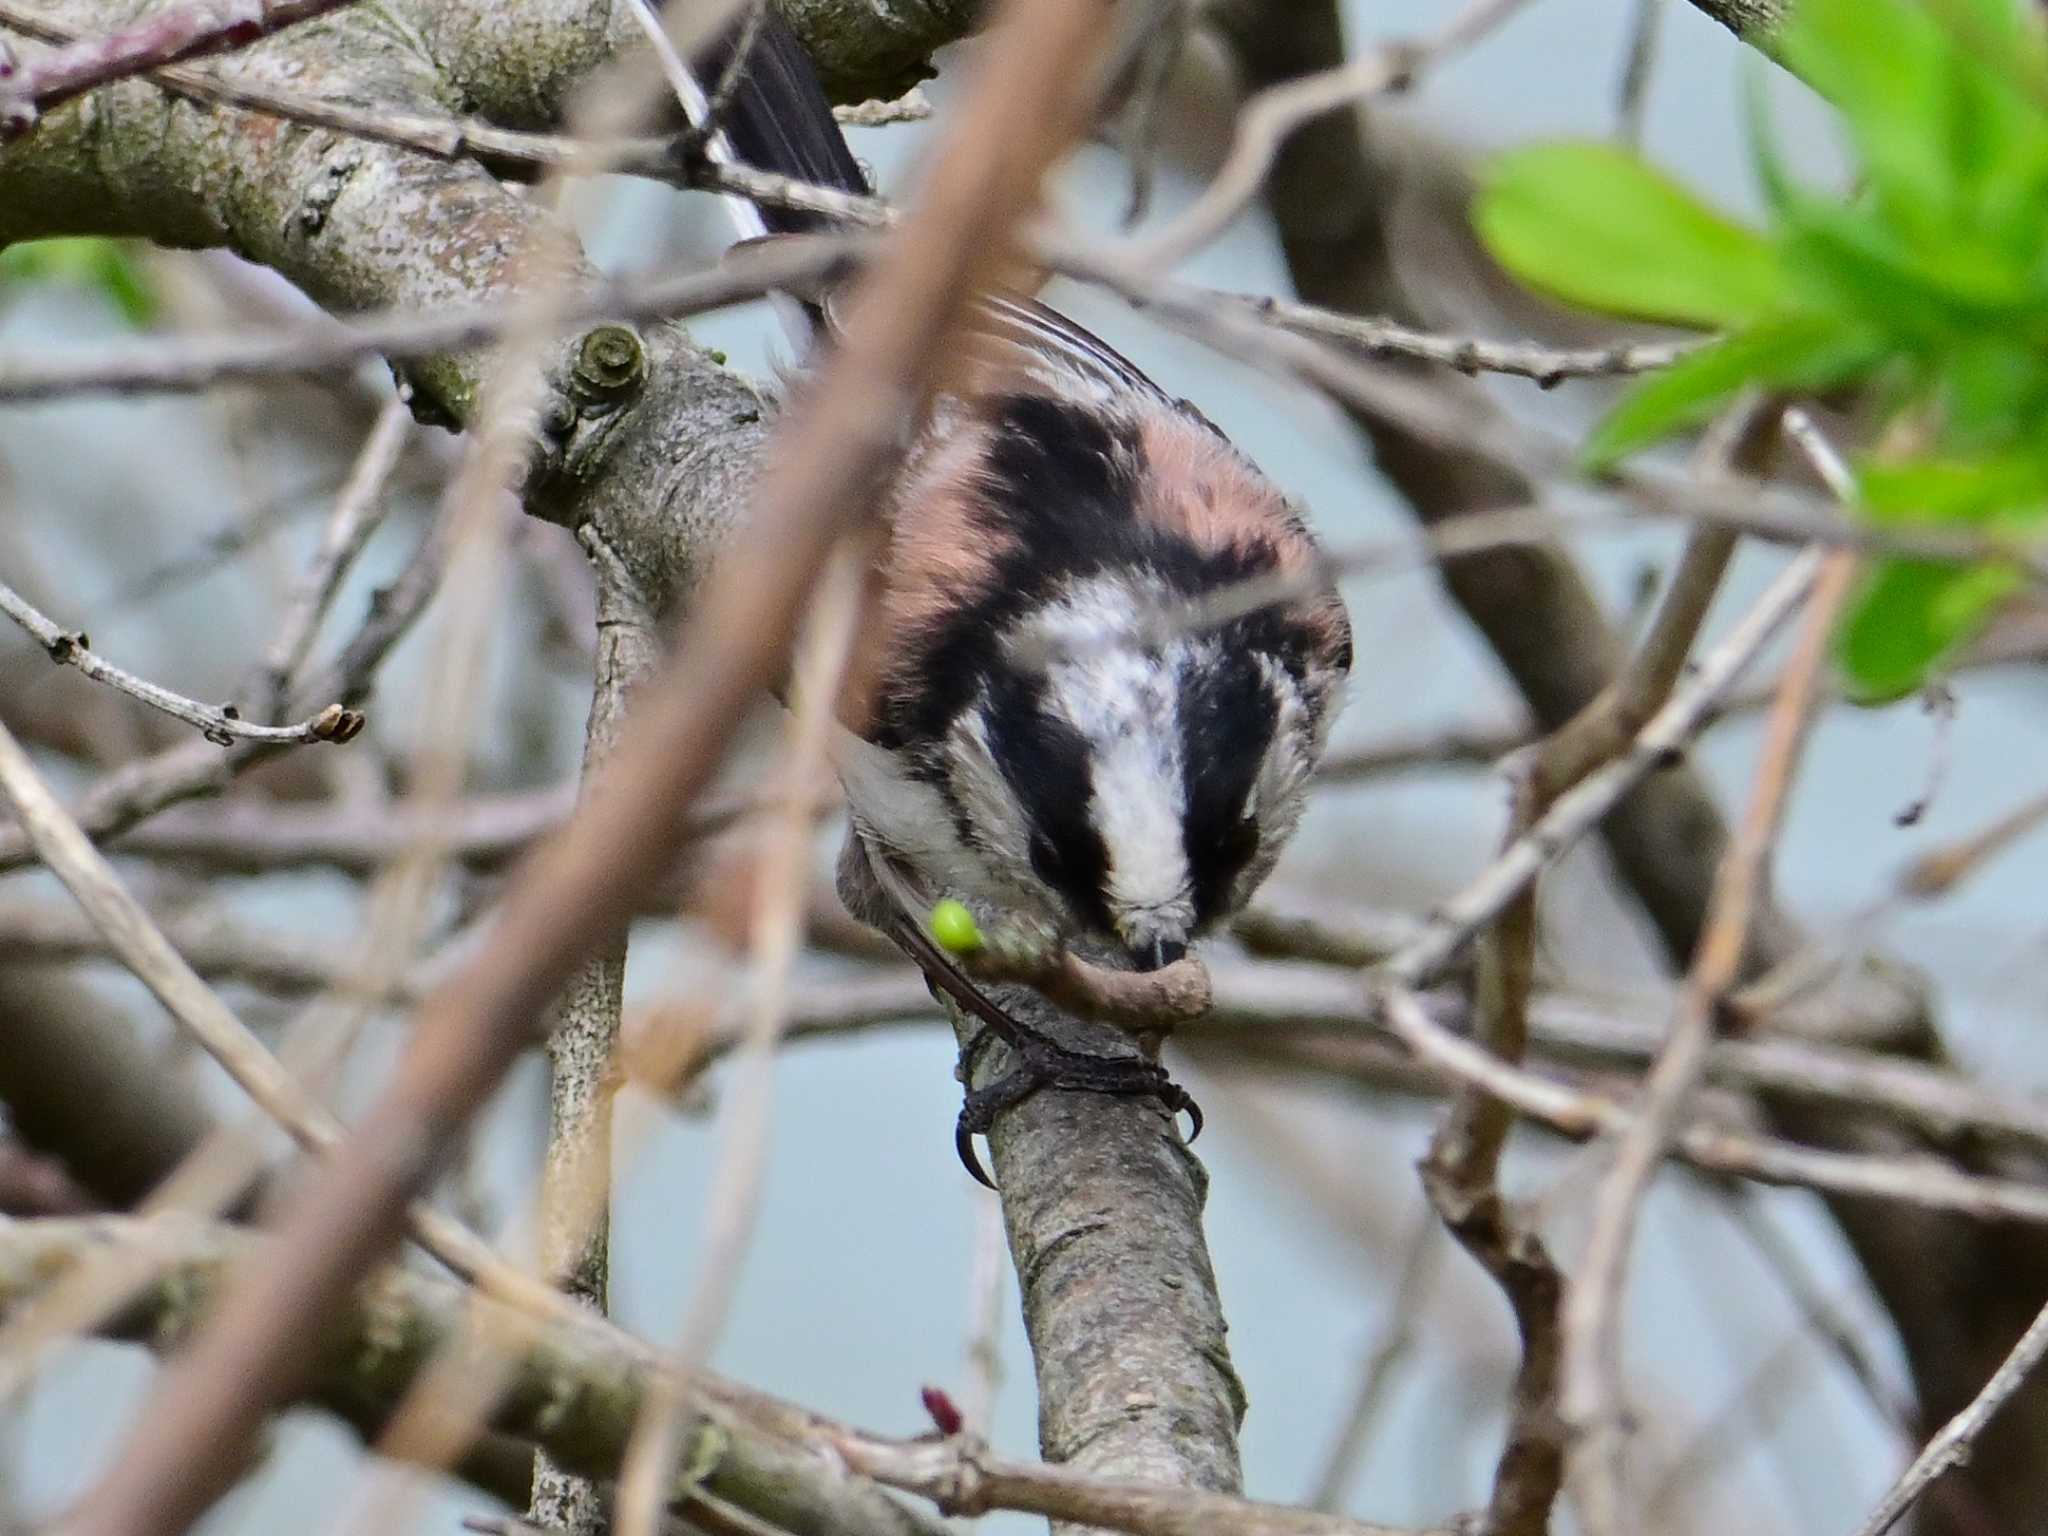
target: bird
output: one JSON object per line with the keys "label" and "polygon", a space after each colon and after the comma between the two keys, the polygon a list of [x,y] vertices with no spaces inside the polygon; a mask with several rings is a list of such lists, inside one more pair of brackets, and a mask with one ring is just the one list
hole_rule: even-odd
{"label": "bird", "polygon": [[[1026,292],[982,295],[962,344],[881,508],[862,684],[841,697],[833,754],[850,813],[838,884],[849,909],[906,949],[932,984],[985,1026],[967,1053],[993,1038],[1015,1047],[1019,1064],[1001,1081],[967,1091],[955,1137],[968,1172],[990,1184],[971,1145],[1003,1109],[1043,1086],[1151,1096],[1201,1122],[1199,1109],[1155,1062],[1068,1050],[1001,1010],[931,938],[924,919],[938,898],[961,900],[984,923],[1024,922],[1096,963],[1150,972],[1174,963],[1249,901],[1295,830],[1353,665],[1350,619],[1299,507],[1191,403],[1168,392],[1099,337]],[[694,62],[692,151],[849,194],[871,191],[800,41],[771,4],[754,4]],[[754,240],[810,236],[832,224],[823,214],[765,203],[741,204],[740,233]],[[1283,598],[1203,624],[1147,625],[1143,616],[1184,611],[1256,581],[1276,582]],[[830,299],[808,298],[794,327],[813,349],[830,347]]]}

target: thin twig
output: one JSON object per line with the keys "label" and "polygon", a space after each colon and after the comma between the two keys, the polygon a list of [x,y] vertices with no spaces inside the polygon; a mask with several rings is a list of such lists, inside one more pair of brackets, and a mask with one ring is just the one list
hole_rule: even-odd
{"label": "thin twig", "polygon": [[835,105],[834,118],[844,126],[872,128],[927,121],[932,115],[932,104],[921,87],[913,87],[899,98]]}
{"label": "thin twig", "polygon": [[[1716,875],[1707,923],[1665,1048],[1645,1081],[1640,1109],[1616,1146],[1614,1163],[1594,1202],[1592,1224],[1579,1272],[1566,1295],[1563,1411],[1582,1437],[1574,1448],[1576,1502],[1592,1536],[1618,1536],[1633,1524],[1625,1485],[1620,1343],[1627,1264],[1641,1202],[1702,1074],[1719,1004],[1740,977],[1754,906],[1811,720],[1816,683],[1834,623],[1855,576],[1855,557],[1839,551],[1826,556],[1770,723],[1748,807]],[[1838,494],[1853,492],[1847,474],[1801,412],[1785,412],[1786,430],[1813,458]]]}
{"label": "thin twig", "polygon": [[[209,914],[181,913],[170,916],[161,925],[173,946],[199,974],[217,981],[233,981],[288,995],[336,990],[347,996],[362,996],[357,978],[333,957],[331,947],[240,924]],[[0,901],[0,959],[52,962],[85,959],[119,959],[119,953],[105,933],[78,911],[24,900]],[[385,994],[366,999],[383,1004],[417,1001],[428,981],[425,976],[407,975]]]}
{"label": "thin twig", "polygon": [[[1104,286],[1175,329],[1227,354],[1300,379],[1359,411],[1391,421],[1427,444],[1512,465],[1527,479],[1567,478],[1576,474],[1576,444],[1496,411],[1484,397],[1441,388],[1443,381],[1348,355],[1316,339],[1264,325],[1239,307],[1218,303],[1204,290],[1165,278],[1117,253],[1040,231],[1036,254],[1057,272]],[[1602,488],[1623,497],[1645,517],[1714,522],[1763,537],[1867,548],[1885,547],[1926,559],[2008,563],[2036,582],[2048,581],[2048,553],[2038,540],[1930,525],[1887,525],[1881,532],[1867,519],[1841,520],[1825,502],[1787,487],[1720,486],[1649,465],[1627,464],[1611,470]]]}
{"label": "thin twig", "polygon": [[1653,74],[1666,5],[1664,0],[1635,0],[1623,68],[1618,85],[1615,135],[1623,145],[1633,148],[1640,146],[1648,103],[1650,79]]}
{"label": "thin twig", "polygon": [[344,743],[359,734],[365,722],[362,713],[331,703],[306,720],[293,725],[267,725],[244,720],[235,705],[211,706],[171,691],[117,667],[90,649],[86,633],[64,630],[5,583],[0,583],[0,608],[35,640],[56,664],[73,666],[90,678],[114,688],[167,715],[199,730],[208,741],[225,748],[240,740],[278,746],[319,742]]}
{"label": "thin twig", "polygon": [[[236,776],[282,750],[270,744],[243,741],[221,752],[206,742],[189,742],[124,765],[106,774],[77,799],[71,814],[89,837],[107,838],[169,806],[225,787]],[[301,697],[334,698],[347,705],[364,696],[376,671],[390,651],[408,633],[437,590],[441,576],[443,543],[438,526],[422,541],[398,579],[372,596],[361,625],[333,661],[310,678],[300,691]],[[35,848],[23,829],[0,827],[0,872],[20,867],[34,860]]]}
{"label": "thin twig", "polygon": [[[48,351],[0,358],[0,401],[33,401],[93,391],[197,392],[227,381],[298,375],[349,366],[374,355],[399,360],[469,349],[489,343],[536,313],[537,299],[530,297],[442,313],[396,310],[264,333],[182,338],[175,341],[141,341],[67,358]],[[805,290],[842,270],[861,246],[861,235],[758,244],[736,250],[710,271],[600,283],[547,310],[556,324],[565,327],[594,320],[686,317],[784,289]]]}
{"label": "thin twig", "polygon": [[1003,1375],[1001,1352],[1002,1303],[1004,1295],[1004,1226],[1000,1203],[994,1194],[975,1184],[968,1196],[974,1207],[974,1228],[968,1290],[970,1323],[964,1349],[967,1383],[961,1406],[964,1431],[985,1440],[990,1436]]}
{"label": "thin twig", "polygon": [[1555,348],[1529,342],[1504,342],[1425,331],[1390,319],[1353,315],[1283,298],[1258,295],[1217,294],[1261,318],[1298,335],[1323,338],[1373,358],[1395,358],[1437,364],[1465,374],[1493,373],[1526,378],[1547,389],[1570,379],[1629,376],[1668,367],[1705,344],[1704,340],[1644,342],[1580,348]]}
{"label": "thin twig", "polygon": [[1433,977],[1550,862],[1598,822],[1635,784],[1684,746],[1715,701],[1723,695],[1808,594],[1818,574],[1822,557],[1809,553],[1795,559],[1721,641],[1700,658],[1697,669],[1645,725],[1625,754],[1567,790],[1525,836],[1513,842],[1475,881],[1438,909],[1421,935],[1381,968],[1386,979],[1410,988]]}
{"label": "thin twig", "polygon": [[1935,1435],[1857,1529],[1855,1536],[1883,1536],[1943,1474],[1968,1460],[1972,1446],[2007,1400],[2015,1394],[2048,1354],[2048,1307],[2044,1307],[1975,1398]]}
{"label": "thin twig", "polygon": [[1134,46],[1136,56],[1128,68],[1132,79],[1128,101],[1123,106],[1119,143],[1129,170],[1129,191],[1121,222],[1127,231],[1142,220],[1150,208],[1168,89],[1188,38],[1200,19],[1197,7],[1188,0],[1158,0],[1138,21],[1144,33]]}
{"label": "thin twig", "polygon": [[340,8],[353,0],[227,0],[210,4],[193,0],[154,11],[122,30],[105,37],[81,40],[0,72],[0,145],[32,130],[41,114],[74,97],[122,79],[187,60],[244,47],[286,28]]}
{"label": "thin twig", "polygon": [[1777,1279],[1808,1332],[1817,1338],[1854,1381],[1877,1417],[1899,1437],[1901,1445],[1909,1445],[1917,1431],[1914,1406],[1886,1383],[1876,1362],[1848,1319],[1829,1296],[1794,1239],[1782,1231],[1768,1204],[1751,1188],[1721,1185],[1722,1208]]}
{"label": "thin twig", "polygon": [[404,446],[412,415],[403,391],[383,407],[335,500],[314,557],[292,590],[284,616],[263,659],[260,679],[253,691],[264,703],[265,717],[274,719],[284,711],[292,679],[304,664],[323,619],[347,571],[380,524],[386,509],[381,494]]}
{"label": "thin twig", "polygon": [[[1499,1163],[1514,1120],[1507,1104],[1468,1085],[1456,1097],[1433,1139],[1422,1169],[1428,1195],[1457,1239],[1500,1285],[1514,1315],[1522,1349],[1512,1388],[1508,1430],[1489,1499],[1487,1521],[1495,1536],[1539,1536],[1548,1529],[1566,1466],[1559,1396],[1564,1338],[1558,1308],[1566,1285],[1533,1220],[1510,1210],[1499,1189]],[[1676,685],[1733,553],[1734,535],[1713,526],[1694,528],[1660,606],[1628,666],[1614,682],[1516,765],[1509,843],[1527,834],[1555,804],[1559,795],[1623,754]],[[1474,994],[1475,1036],[1498,1060],[1518,1065],[1526,1055],[1536,958],[1538,888],[1533,880],[1481,937]],[[1721,475],[1748,434],[1752,411],[1746,403],[1726,415],[1707,436],[1699,456],[1702,473]]]}
{"label": "thin twig", "polygon": [[1425,1208],[1417,1214],[1393,1297],[1387,1305],[1386,1318],[1359,1368],[1357,1384],[1342,1424],[1315,1479],[1309,1502],[1316,1509],[1335,1512],[1344,1502],[1356,1463],[1368,1446],[1373,1432],[1389,1398],[1397,1368],[1412,1350],[1417,1338],[1416,1319],[1435,1281],[1443,1248],[1440,1222],[1434,1211]]}
{"label": "thin twig", "polygon": [[[1886,1158],[1834,1152],[1754,1137],[1697,1120],[1679,1128],[1673,1147],[1686,1160],[1706,1171],[1732,1174],[1762,1182],[1811,1188],[1825,1193],[1893,1200],[1990,1219],[2048,1221],[2048,1190],[2034,1182],[1980,1178],[1927,1158]],[[1374,995],[1388,1028],[1419,1060],[1457,1080],[1478,1083],[1523,1114],[1575,1139],[1623,1132],[1635,1117],[1615,1100],[1497,1060],[1434,1020],[1420,996],[1404,987],[1382,984]]]}
{"label": "thin twig", "polygon": [[1975,833],[1917,856],[1896,878],[1893,886],[1904,898],[1921,903],[1945,897],[1989,861],[2004,852],[2048,822],[2048,792],[2039,792],[1996,818]]}
{"label": "thin twig", "polygon": [[1424,71],[1479,41],[1523,3],[1519,0],[1472,0],[1439,29],[1418,39],[1387,43],[1330,70],[1268,88],[1246,102],[1237,115],[1232,146],[1221,168],[1191,205],[1157,232],[1129,241],[1121,254],[1133,265],[1147,271],[1165,271],[1216,237],[1257,195],[1285,139],[1299,126],[1325,113],[1383,92],[1407,90]]}

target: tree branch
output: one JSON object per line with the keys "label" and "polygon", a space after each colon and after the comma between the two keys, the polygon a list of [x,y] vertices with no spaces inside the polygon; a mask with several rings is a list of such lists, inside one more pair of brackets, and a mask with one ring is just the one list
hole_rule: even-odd
{"label": "tree branch", "polygon": [[[996,1458],[971,1441],[885,1440],[789,1406],[779,1416],[785,1439],[734,1414],[714,1393],[692,1405],[710,1427],[699,1435],[707,1472],[674,1490],[680,1500],[700,1489],[721,1498],[744,1494],[751,1508],[787,1531],[850,1536],[939,1536],[944,1527],[873,1490],[873,1478],[967,1515],[1005,1508],[1153,1536],[1434,1536],[1233,1497]],[[108,1328],[167,1354],[189,1344],[218,1304],[234,1263],[260,1246],[261,1239],[212,1223],[162,1214],[152,1218],[0,1219],[0,1322],[96,1251],[115,1248],[147,1254],[157,1277]],[[615,1473],[657,1360],[652,1351],[565,1318],[531,1329],[529,1319],[508,1317],[477,1332],[522,1339],[490,1428],[545,1447],[562,1465],[599,1480]],[[387,1267],[368,1277],[337,1310],[307,1395],[360,1423],[389,1408],[445,1348],[461,1346],[473,1300],[448,1283]]]}

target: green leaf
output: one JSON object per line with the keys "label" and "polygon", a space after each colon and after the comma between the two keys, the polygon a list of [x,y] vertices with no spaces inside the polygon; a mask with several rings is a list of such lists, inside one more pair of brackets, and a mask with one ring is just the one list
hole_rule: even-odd
{"label": "green leaf", "polygon": [[2033,453],[2011,453],[1988,457],[1941,457],[1866,463],[1858,470],[1858,509],[1878,523],[1893,526],[1913,523],[1982,525],[1997,520],[2019,528],[2048,512],[2048,462]]}
{"label": "green leaf", "polygon": [[1868,182],[1902,234],[1937,247],[1943,232],[1974,228],[2007,244],[2039,222],[2030,209],[2048,161],[2048,122],[2030,85],[2040,66],[2037,30],[2012,0],[1801,0],[1779,35],[1782,58],[1843,114]]}
{"label": "green leaf", "polygon": [[1569,142],[1530,146],[1497,156],[1486,169],[1474,208],[1474,226],[1488,249],[1515,277],[1567,301],[1605,311],[1710,328],[1734,326],[1756,319],[1782,303],[1788,289],[1787,275],[1772,248],[1761,236],[1715,211],[1637,157],[1606,144]]}
{"label": "green leaf", "polygon": [[1913,201],[1944,200],[1954,181],[1948,154],[1957,83],[1957,50],[1924,5],[1908,0],[1800,0],[1779,33],[1779,49],[1787,64],[1843,115],[1866,171],[1885,197]]}
{"label": "green leaf", "polygon": [[2005,565],[1966,566],[1898,559],[1881,565],[1866,581],[1836,639],[1838,661],[1856,700],[1867,703],[1886,702],[1923,687],[1936,664],[1980,627],[1993,609],[2023,582],[2020,573]]}
{"label": "green leaf", "polygon": [[1875,367],[1886,352],[1883,338],[1846,327],[1829,315],[1803,315],[1768,322],[1698,350],[1632,388],[1596,428],[1581,452],[1581,466],[1589,473],[1601,473],[1623,457],[1678,430],[1703,422],[1741,389],[1751,384],[1811,390],[1831,387]]}
{"label": "green leaf", "polygon": [[159,308],[157,295],[125,242],[95,237],[73,237],[19,243],[0,250],[0,288],[45,282],[64,283],[97,291],[111,303],[129,325],[141,329],[154,322]]}
{"label": "green leaf", "polygon": [[1841,112],[1866,170],[1888,197],[1925,198],[1940,192],[1949,181],[1941,152],[1947,91],[1940,34],[1923,7],[1906,0],[1801,0],[1780,30],[1777,46],[1786,64]]}
{"label": "green leaf", "polygon": [[1942,363],[1935,381],[1942,412],[1944,444],[1952,451],[1995,450],[2015,441],[2039,441],[2048,399],[2048,358],[2022,333],[1995,330],[1954,347]]}
{"label": "green leaf", "polygon": [[1855,313],[1899,338],[1900,343],[1935,348],[1963,335],[2009,325],[2039,299],[2026,275],[2000,256],[1959,236],[1934,249],[1914,249],[1876,210],[1803,199],[1782,238],[1783,257],[1798,297],[1808,304]]}
{"label": "green leaf", "polygon": [[1743,74],[1744,102],[1748,144],[1752,168],[1767,208],[1780,222],[1786,218],[1802,195],[1786,169],[1768,99],[1768,86],[1764,63],[1754,53],[1745,55]]}

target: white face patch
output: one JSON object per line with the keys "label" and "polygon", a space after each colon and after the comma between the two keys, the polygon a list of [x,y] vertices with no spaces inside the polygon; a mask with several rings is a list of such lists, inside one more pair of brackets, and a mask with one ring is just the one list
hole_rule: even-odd
{"label": "white face patch", "polygon": [[[1183,829],[1186,799],[1179,704],[1181,671],[1190,663],[1189,642],[1176,641],[1161,654],[1148,654],[1126,647],[1096,644],[1051,664],[1046,673],[1046,706],[1066,720],[1090,745],[1091,793],[1089,816],[1108,854],[1104,898],[1119,938],[1136,949],[1158,938],[1186,940],[1194,921]],[[1079,584],[1042,614],[1038,635],[1055,642],[1098,641],[1125,629],[1138,602],[1153,596],[1134,592],[1128,580],[1102,578]]]}

